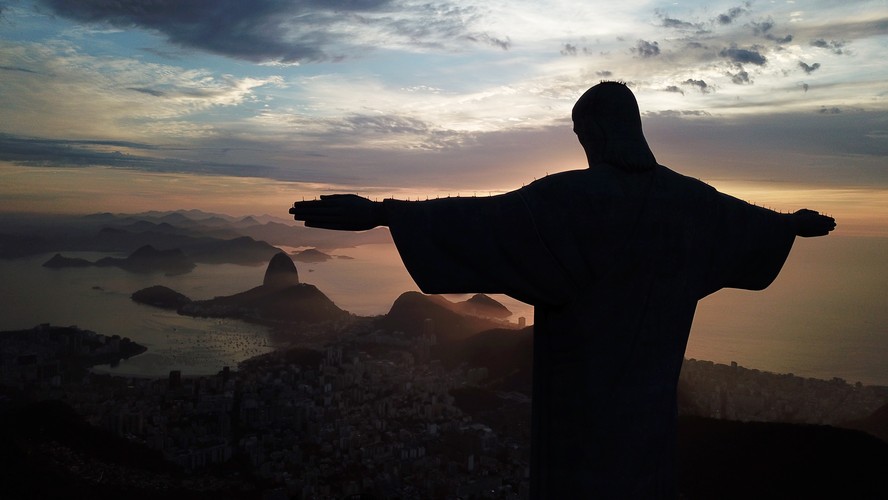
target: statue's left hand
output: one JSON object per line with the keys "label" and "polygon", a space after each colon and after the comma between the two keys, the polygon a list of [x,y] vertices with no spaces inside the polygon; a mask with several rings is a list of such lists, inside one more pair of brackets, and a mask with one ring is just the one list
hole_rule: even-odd
{"label": "statue's left hand", "polygon": [[304,221],[306,226],[326,229],[356,231],[368,230],[387,223],[382,203],[372,201],[354,194],[337,194],[335,195],[322,195],[319,200],[296,202],[289,210],[296,220]]}

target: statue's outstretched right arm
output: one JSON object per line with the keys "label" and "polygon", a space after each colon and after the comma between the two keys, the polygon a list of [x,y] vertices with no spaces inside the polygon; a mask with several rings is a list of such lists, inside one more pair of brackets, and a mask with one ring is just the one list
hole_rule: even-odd
{"label": "statue's outstretched right arm", "polygon": [[386,213],[381,202],[374,202],[368,199],[352,194],[337,194],[333,195],[322,195],[319,200],[296,202],[288,212],[293,215],[295,220],[304,221],[307,227],[311,227],[336,230],[357,231],[369,230],[375,227],[388,224]]}
{"label": "statue's outstretched right arm", "polygon": [[802,209],[788,215],[795,228],[795,235],[803,237],[812,237],[823,236],[834,230],[836,226],[835,219],[831,217],[822,215],[815,211],[807,209]]}

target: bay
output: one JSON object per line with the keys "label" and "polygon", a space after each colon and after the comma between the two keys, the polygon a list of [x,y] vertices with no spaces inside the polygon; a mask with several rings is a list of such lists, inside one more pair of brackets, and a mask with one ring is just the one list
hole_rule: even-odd
{"label": "bay", "polygon": [[[261,285],[264,268],[229,265],[199,265],[192,273],[172,277],[159,274],[134,274],[115,268],[72,268],[52,269],[41,266],[52,254],[0,261],[0,331],[27,329],[46,322],[55,326],[75,326],[105,335],[127,337],[149,348],[145,353],[120,362],[117,366],[99,366],[94,370],[122,375],[157,377],[167,376],[171,370],[179,370],[185,375],[204,375],[216,373],[226,366],[233,368],[242,360],[275,349],[266,328],[239,321],[186,317],[170,311],[134,303],[129,296],[135,291],[152,285],[164,285],[198,299],[243,291],[246,284]],[[80,252],[65,252],[66,257],[79,257],[94,261],[105,256],[125,257],[121,255]]]}
{"label": "bay", "polygon": [[[700,302],[688,344],[687,357],[724,363],[737,362],[744,367],[825,379],[836,378],[888,386],[888,238],[834,237],[798,240],[778,279],[765,291],[721,290]],[[166,376],[172,368],[187,374],[210,374],[252,356],[275,348],[266,329],[240,321],[192,318],[133,303],[128,297],[136,290],[157,284],[167,286],[197,300],[236,293],[261,284],[265,266],[213,265],[199,264],[192,273],[178,276],[139,275],[112,268],[50,269],[41,267],[51,254],[0,262],[0,330],[25,329],[43,323],[66,326],[73,324],[105,334],[126,336],[149,347],[149,351],[113,367],[100,368],[114,373],[147,376]],[[330,261],[311,263],[296,262],[301,281],[315,285],[343,309],[362,316],[384,315],[401,292],[419,290],[408,274],[392,244],[380,244],[335,250]],[[513,310],[512,323],[522,316],[532,325],[533,307],[502,295],[491,296]],[[94,260],[107,254],[68,253],[64,255]],[[450,295],[450,300],[464,300],[471,295]]]}

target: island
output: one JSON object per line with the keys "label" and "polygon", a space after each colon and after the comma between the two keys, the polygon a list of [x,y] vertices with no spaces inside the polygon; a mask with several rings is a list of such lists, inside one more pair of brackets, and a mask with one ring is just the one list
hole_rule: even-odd
{"label": "island", "polygon": [[125,258],[106,257],[93,262],[80,258],[70,258],[57,253],[42,265],[44,267],[56,269],[65,268],[78,268],[94,266],[99,267],[116,267],[130,272],[143,274],[154,273],[163,273],[170,276],[188,273],[196,267],[195,263],[191,260],[179,249],[158,250],[151,245],[144,245],[133,252]]}
{"label": "island", "polygon": [[136,291],[131,295],[131,299],[135,302],[160,308],[176,310],[192,302],[190,298],[165,286],[157,285]]}
{"label": "island", "polygon": [[292,258],[297,261],[307,263],[314,263],[325,262],[333,258],[332,256],[313,248],[292,253]]}
{"label": "island", "polygon": [[131,299],[144,304],[171,309],[175,308],[179,314],[190,316],[239,319],[264,324],[315,324],[347,318],[349,314],[334,304],[326,295],[313,285],[300,282],[295,264],[285,252],[279,252],[269,261],[262,285],[233,295],[219,296],[205,300],[193,300],[184,295],[166,287],[155,286],[140,290],[132,294]]}

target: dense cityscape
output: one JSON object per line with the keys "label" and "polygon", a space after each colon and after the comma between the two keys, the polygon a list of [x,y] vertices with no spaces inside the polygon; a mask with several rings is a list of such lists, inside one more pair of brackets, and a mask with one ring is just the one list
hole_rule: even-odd
{"label": "dense cityscape", "polygon": [[[421,335],[409,339],[400,332],[374,331],[373,321],[355,321],[319,349],[291,348],[252,358],[236,369],[224,367],[214,376],[188,377],[175,370],[164,380],[96,374],[84,368],[100,356],[128,356],[121,348],[133,343],[73,327],[63,328],[41,325],[25,336],[7,336],[3,347],[2,384],[26,392],[34,400],[60,400],[74,409],[89,424],[161,453],[165,459],[195,477],[206,477],[206,471],[228,471],[203,488],[224,488],[252,498],[315,499],[372,496],[376,498],[528,498],[530,393],[495,389],[486,367],[463,364],[449,369],[433,356],[437,338],[429,321]],[[837,425],[868,416],[888,402],[888,388],[801,378],[688,359],[683,370],[680,401],[682,414],[746,421],[771,421]],[[115,464],[78,460],[59,448],[51,452],[60,465],[88,482],[119,481],[119,487],[153,491],[170,487],[164,476],[116,472]]]}

